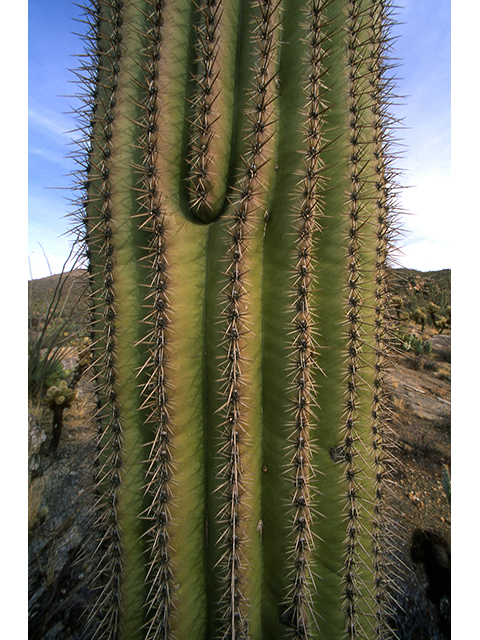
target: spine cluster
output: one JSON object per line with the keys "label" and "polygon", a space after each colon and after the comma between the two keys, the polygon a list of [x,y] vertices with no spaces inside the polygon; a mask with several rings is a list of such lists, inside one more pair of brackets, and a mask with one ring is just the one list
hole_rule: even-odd
{"label": "spine cluster", "polygon": [[262,166],[266,163],[265,146],[272,134],[272,83],[274,79],[274,67],[276,43],[275,32],[278,24],[277,5],[272,1],[258,0],[256,42],[258,54],[255,72],[257,86],[251,91],[252,108],[249,116],[254,129],[249,137],[249,150],[244,160],[246,172],[239,188],[239,196],[233,204],[233,220],[229,229],[228,265],[226,272],[228,283],[225,288],[227,302],[223,312],[226,319],[225,340],[227,354],[224,370],[224,388],[225,442],[222,453],[226,461],[222,471],[225,506],[221,515],[226,527],[221,541],[225,549],[223,557],[227,586],[223,595],[225,626],[225,637],[238,639],[248,637],[247,604],[244,594],[244,577],[242,569],[246,563],[241,549],[247,543],[242,523],[248,516],[244,503],[245,489],[243,478],[242,452],[246,446],[247,430],[243,420],[246,390],[243,382],[244,364],[242,346],[247,331],[245,313],[248,241],[251,216],[258,206],[257,202],[261,185],[259,177]]}

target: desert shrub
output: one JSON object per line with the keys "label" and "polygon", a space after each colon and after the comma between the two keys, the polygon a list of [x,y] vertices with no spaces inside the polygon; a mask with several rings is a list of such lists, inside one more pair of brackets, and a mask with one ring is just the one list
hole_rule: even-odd
{"label": "desert shrub", "polygon": [[427,315],[424,308],[416,308],[411,315],[411,318],[416,324],[420,324],[422,332],[423,332],[425,324],[427,320]]}
{"label": "desert shrub", "polygon": [[434,302],[430,302],[427,307],[427,311],[435,328],[437,327],[437,321],[436,317],[440,309],[440,307],[436,304]]}
{"label": "desert shrub", "polygon": [[81,292],[72,293],[74,289],[70,272],[65,272],[65,267],[70,257],[69,256],[46,303],[46,311],[41,321],[34,322],[37,312],[32,308],[33,303],[29,300],[29,315],[32,320],[29,324],[28,345],[28,394],[31,399],[41,399],[50,385],[49,380],[53,377],[68,377],[63,374],[62,360],[73,354],[72,341],[84,332],[84,322],[81,311],[81,305],[74,303],[67,308],[65,300],[71,295],[77,298],[81,298]]}
{"label": "desert shrub", "polygon": [[408,352],[412,352],[416,355],[421,355],[430,353],[432,349],[431,343],[426,339],[419,338],[419,337],[412,334],[403,333],[398,335],[397,341],[397,345],[404,351]]}
{"label": "desert shrub", "polygon": [[444,316],[439,316],[436,321],[437,325],[437,329],[439,330],[439,334],[441,334],[447,326],[448,325],[448,321],[446,317]]}
{"label": "desert shrub", "polygon": [[414,439],[411,444],[414,454],[417,458],[421,458],[428,459],[437,458],[441,456],[434,438],[425,434],[426,433],[419,433]]}
{"label": "desert shrub", "polygon": [[391,304],[393,309],[395,310],[397,317],[398,320],[401,320],[401,313],[404,307],[404,301],[402,297],[400,296],[393,296],[391,299]]}

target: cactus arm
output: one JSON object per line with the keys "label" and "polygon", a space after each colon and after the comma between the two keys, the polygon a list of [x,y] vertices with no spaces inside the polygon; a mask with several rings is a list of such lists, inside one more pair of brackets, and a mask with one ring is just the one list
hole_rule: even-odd
{"label": "cactus arm", "polygon": [[[148,323],[144,317],[143,283],[149,278],[143,250],[148,244],[145,225],[136,223],[148,217],[144,204],[155,206],[148,184],[148,165],[141,154],[142,138],[138,139],[138,127],[146,126],[145,138],[156,131],[142,122],[142,97],[136,99],[119,88],[129,86],[128,80],[134,78],[140,93],[146,79],[136,53],[144,49],[140,36],[144,31],[142,19],[134,4],[129,3],[122,12],[121,35],[122,47],[118,62],[119,72],[112,67],[110,85],[119,87],[101,101],[101,107],[114,102],[113,120],[103,131],[98,144],[101,156],[108,143],[109,157],[99,169],[97,181],[102,203],[99,208],[92,196],[91,262],[94,266],[93,278],[103,298],[107,301],[107,312],[95,322],[97,340],[98,368],[108,381],[104,399],[115,397],[113,410],[107,420],[100,446],[100,485],[106,490],[105,501],[113,501],[115,506],[114,523],[105,522],[104,544],[120,558],[114,563],[106,557],[105,569],[110,572],[113,564],[117,573],[126,576],[121,582],[118,575],[106,583],[105,601],[114,603],[103,613],[111,634],[119,632],[128,638],[143,637],[142,629],[147,598],[145,525],[142,516],[151,501],[144,494],[146,464],[145,447],[152,438],[149,421],[141,407],[147,396],[139,395],[139,389],[148,390],[148,384],[159,371],[146,367],[144,353],[137,345],[145,342]],[[181,553],[193,558],[191,566],[183,564],[182,588],[190,608],[190,617],[178,619],[189,629],[202,624],[201,616],[192,624],[197,596],[190,597],[191,582],[204,574],[198,559],[202,554],[202,527],[193,525],[203,521],[202,509],[203,489],[202,475],[193,477],[199,466],[190,464],[183,469],[185,491],[174,497],[176,508],[193,527],[183,529],[175,544]],[[182,227],[174,236],[181,245],[179,260],[184,267],[179,276],[181,282],[187,281],[196,255],[185,256],[185,249],[192,242],[201,248],[205,232],[194,226],[181,236]],[[198,450],[198,427],[187,443],[185,433],[175,434],[183,458],[188,461],[198,459],[191,453]],[[172,359],[174,368],[189,370],[192,356],[186,358],[185,353],[195,353],[190,340],[181,342]],[[180,308],[186,318],[192,307],[198,307],[198,282],[190,277],[191,284]],[[158,573],[165,556],[154,544],[151,549],[153,561],[149,576],[168,575],[170,570]],[[198,403],[181,416],[182,423],[198,425]],[[185,394],[186,385],[179,384],[178,398]],[[152,253],[151,260],[159,272],[159,262]],[[177,264],[176,249],[172,247],[172,260]],[[197,335],[186,327],[182,335]],[[198,267],[193,267],[194,275],[203,272]],[[159,461],[163,449],[154,451]],[[156,491],[153,502],[158,502],[160,494]],[[103,121],[111,122],[108,111]],[[176,272],[170,277],[176,282]],[[112,40],[109,32],[105,40]],[[181,320],[177,323],[181,332]],[[165,604],[171,605],[170,597]]]}
{"label": "cactus arm", "polygon": [[231,2],[227,3],[208,0],[200,5],[200,17],[197,42],[198,66],[193,102],[194,111],[191,136],[190,209],[200,221],[209,222],[216,219],[226,208],[227,184],[232,180],[231,171],[234,151],[233,136],[238,123],[238,115],[237,64],[240,58],[238,50],[242,43],[241,13],[247,3]]}
{"label": "cactus arm", "polygon": [[[145,259],[150,271],[150,287],[144,288],[145,296],[143,306],[147,311],[146,324],[150,329],[143,343],[150,355],[144,371],[148,379],[141,392],[146,413],[145,424],[153,432],[148,461],[148,494],[152,500],[145,515],[151,524],[147,536],[149,557],[147,638],[200,637],[206,624],[204,528],[205,482],[203,427],[203,359],[205,347],[204,330],[204,278],[206,263],[207,227],[187,223],[179,208],[172,208],[171,194],[181,190],[164,163],[165,129],[162,125],[165,115],[161,108],[154,112],[147,103],[144,139],[145,166],[158,167],[158,182],[151,182],[151,176],[145,176],[141,192],[150,213],[145,223],[152,235]],[[172,16],[159,3],[157,24],[163,34],[173,38],[181,52],[185,46],[177,42],[190,33],[185,20],[190,15],[187,4],[178,15]],[[156,48],[157,39],[148,38],[151,43],[150,60],[151,77],[145,77],[144,86],[156,85],[155,97],[161,93],[160,72],[162,68],[164,48],[168,51],[168,44],[162,39],[160,48]],[[167,60],[167,67],[184,73],[187,62],[177,67]],[[172,103],[177,105],[183,94],[172,92]],[[173,25],[174,17],[184,23]],[[171,164],[180,172],[179,162]],[[174,85],[178,78],[171,78]]]}
{"label": "cactus arm", "polygon": [[166,2],[163,14],[161,79],[159,83],[159,108],[162,114],[162,122],[168,125],[160,127],[159,166],[165,176],[163,195],[167,209],[182,212],[187,219],[202,222],[212,222],[227,209],[229,190],[226,185],[231,181],[236,147],[234,139],[240,114],[238,95],[239,57],[246,30],[241,17],[247,3],[231,2],[200,2],[196,12],[194,3],[183,0],[175,5]]}

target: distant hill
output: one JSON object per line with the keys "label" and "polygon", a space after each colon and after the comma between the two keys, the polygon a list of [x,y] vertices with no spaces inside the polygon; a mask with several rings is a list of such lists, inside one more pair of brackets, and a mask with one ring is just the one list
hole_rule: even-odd
{"label": "distant hill", "polygon": [[55,314],[56,317],[67,317],[75,307],[79,314],[83,313],[87,311],[87,299],[85,293],[88,282],[87,279],[87,271],[84,269],[79,269],[66,273],[63,277],[58,274],[35,280],[28,281],[28,296],[29,318],[35,318],[41,321],[45,318],[49,305],[53,299],[56,289],[58,302]]}
{"label": "distant hill", "polygon": [[403,299],[404,309],[410,312],[415,310],[416,308],[427,307],[429,302],[433,302],[440,307],[439,315],[447,315],[447,307],[451,306],[451,270],[447,269],[425,272],[404,268],[399,269],[392,269],[391,274],[390,288],[392,295],[400,296]]}

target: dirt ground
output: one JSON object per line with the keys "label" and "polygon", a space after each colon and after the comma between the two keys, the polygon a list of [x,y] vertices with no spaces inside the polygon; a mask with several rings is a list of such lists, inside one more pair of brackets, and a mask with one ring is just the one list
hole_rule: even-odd
{"label": "dirt ground", "polygon": [[[450,470],[450,334],[434,335],[422,335],[431,339],[432,352],[419,358],[407,353],[394,355],[390,395],[392,409],[391,434],[395,457],[391,470],[388,506],[397,516],[398,553],[393,571],[402,575],[396,581],[398,588],[396,611],[392,614],[391,623],[399,640],[443,640],[450,635],[440,629],[438,612],[426,596],[427,582],[423,566],[412,562],[410,552],[413,531],[417,528],[437,532],[449,543],[451,526],[450,507],[443,487],[444,465]],[[92,593],[84,585],[90,568],[82,553],[90,527],[87,513],[92,505],[91,483],[93,470],[90,462],[94,453],[94,427],[85,427],[88,422],[90,389],[84,380],[80,386],[77,408],[66,412],[64,432],[57,454],[49,454],[48,412],[39,408],[31,410],[29,422],[29,639],[34,640],[77,640],[81,638],[80,616],[91,603]]]}
{"label": "dirt ground", "polygon": [[[402,640],[438,640],[450,636],[448,623],[447,629],[440,629],[438,612],[426,596],[428,583],[423,566],[412,562],[411,555],[412,534],[416,528],[437,533],[449,546],[451,539],[451,511],[444,487],[445,467],[450,473],[451,453],[451,337],[449,332],[441,335],[432,335],[432,330],[426,329],[423,338],[428,337],[432,347],[432,353],[417,357],[409,353],[399,353],[394,356],[391,381],[392,431],[395,458],[392,468],[391,494],[388,499],[391,510],[399,516],[398,534],[399,538],[398,557],[404,574],[395,619],[397,633]],[[444,613],[449,622],[450,609]]]}

